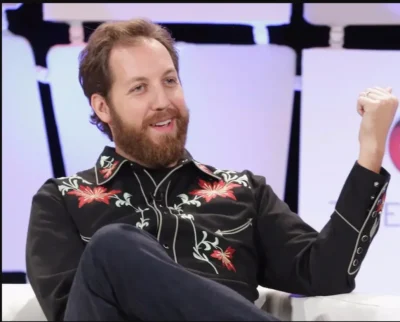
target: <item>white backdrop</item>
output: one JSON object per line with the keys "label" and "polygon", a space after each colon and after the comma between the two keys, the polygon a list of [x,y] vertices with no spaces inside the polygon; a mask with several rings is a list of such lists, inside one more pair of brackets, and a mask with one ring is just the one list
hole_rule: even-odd
{"label": "white backdrop", "polygon": [[396,25],[400,24],[400,3],[391,3],[304,3],[304,17],[310,24],[325,25],[336,27],[352,25]]}
{"label": "white backdrop", "polygon": [[25,253],[26,235],[32,197],[45,180],[53,175],[42,109],[36,77],[36,68],[32,50],[29,43],[23,38],[3,30],[2,38],[2,176],[2,271],[25,271]]}
{"label": "white backdrop", "polygon": [[75,21],[102,21],[125,20],[140,17],[146,17],[156,22],[171,23],[253,23],[263,23],[267,25],[285,24],[290,22],[291,3],[64,3],[60,4],[52,3],[48,3],[43,5],[43,19],[49,21],[60,21],[64,22]]}
{"label": "white backdrop", "polygon": [[[181,75],[187,103],[191,113],[188,137],[187,148],[198,161],[206,163],[225,169],[241,170],[247,168],[266,177],[279,196],[283,197],[286,174],[287,160],[293,102],[295,70],[295,52],[288,47],[267,45],[236,46],[230,45],[199,45],[179,44]],[[51,90],[67,175],[93,166],[104,145],[109,143],[107,138],[94,126],[89,123],[90,107],[78,83],[78,56],[81,46],[56,46],[49,51],[47,61],[50,72]]]}
{"label": "white backdrop", "polygon": [[[295,54],[293,50],[280,46],[238,46],[196,45],[178,44],[181,55],[181,75],[191,117],[187,148],[199,161],[209,163],[218,167],[239,170],[246,168],[265,176],[279,196],[283,197],[286,171],[292,109],[295,72]],[[2,207],[3,227],[3,271],[25,271],[25,244],[32,197],[47,178],[53,177],[36,75],[36,71],[31,48],[23,38],[3,38],[3,130],[3,203]],[[52,99],[67,175],[92,167],[104,146],[111,143],[95,126],[89,123],[90,106],[81,89],[78,80],[78,55],[83,46],[58,45],[49,50],[47,58]]]}
{"label": "white backdrop", "polygon": [[[356,100],[361,91],[372,86],[392,86],[395,94],[400,95],[400,82],[399,73],[400,51],[393,51],[310,49],[303,52],[302,83],[301,136],[299,198],[299,215],[319,231],[329,219],[341,189],[347,176],[358,156],[358,132],[361,118],[356,112]],[[400,245],[400,170],[395,167],[388,150],[384,159],[384,167],[391,173],[392,177],[383,211],[380,230],[375,238],[363,263],[357,279],[357,292],[363,292],[385,294],[400,294],[400,253],[398,249]],[[400,121],[400,110],[395,119]]]}

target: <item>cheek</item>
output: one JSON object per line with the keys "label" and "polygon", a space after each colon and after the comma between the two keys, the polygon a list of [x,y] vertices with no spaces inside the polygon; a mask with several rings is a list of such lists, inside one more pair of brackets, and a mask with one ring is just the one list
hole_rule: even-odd
{"label": "cheek", "polygon": [[125,102],[125,104],[118,109],[118,117],[120,121],[123,125],[125,127],[138,129],[142,126],[142,122],[144,117],[144,110],[139,108],[140,104],[140,102],[136,102],[133,100],[129,101],[131,102]]}
{"label": "cheek", "polygon": [[180,89],[175,90],[171,96],[171,100],[174,106],[175,106],[181,110],[187,109],[186,108],[186,104],[184,94],[182,88],[178,88]]}

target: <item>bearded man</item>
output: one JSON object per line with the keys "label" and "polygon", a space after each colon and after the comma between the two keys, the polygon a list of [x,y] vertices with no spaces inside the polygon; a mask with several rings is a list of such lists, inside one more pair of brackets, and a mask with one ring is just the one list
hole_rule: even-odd
{"label": "bearded man", "polygon": [[372,87],[359,95],[357,107],[362,119],[359,135],[360,149],[343,187],[332,215],[321,232],[317,232],[292,211],[273,191],[264,178],[246,170],[238,172],[217,169],[211,165],[205,165],[194,159],[185,148],[189,117],[179,76],[178,56],[172,36],[159,25],[142,19],[132,21],[104,23],[94,31],[80,57],[79,80],[93,110],[91,121],[115,143],[115,148],[106,147],[93,167],[68,177],[48,179],[33,197],[26,251],[28,279],[48,320],[95,321],[167,320],[184,321],[274,321],[274,317],[255,306],[258,285],[287,292],[312,296],[352,292],[355,287],[355,277],[376,233],[390,177],[389,173],[381,167],[388,133],[399,102],[389,88]]}

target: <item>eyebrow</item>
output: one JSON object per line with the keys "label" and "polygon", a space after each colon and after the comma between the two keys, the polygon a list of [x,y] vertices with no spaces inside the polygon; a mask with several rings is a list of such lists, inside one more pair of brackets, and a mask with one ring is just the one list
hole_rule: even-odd
{"label": "eyebrow", "polygon": [[[145,81],[149,79],[143,76],[138,76],[140,77],[134,77],[127,81],[127,83],[128,85],[133,83],[136,82],[141,81]],[[164,77],[169,74],[172,73],[176,73],[176,72],[175,68],[169,68],[163,73],[162,77]]]}

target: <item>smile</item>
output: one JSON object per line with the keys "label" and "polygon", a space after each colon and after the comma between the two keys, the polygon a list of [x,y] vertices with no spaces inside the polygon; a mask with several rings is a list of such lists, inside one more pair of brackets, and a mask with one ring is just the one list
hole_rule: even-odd
{"label": "smile", "polygon": [[170,119],[160,122],[152,124],[150,124],[151,126],[156,127],[166,127],[170,125],[172,121],[173,120]]}

